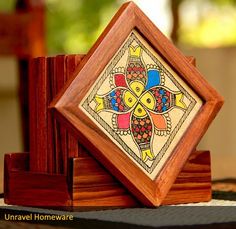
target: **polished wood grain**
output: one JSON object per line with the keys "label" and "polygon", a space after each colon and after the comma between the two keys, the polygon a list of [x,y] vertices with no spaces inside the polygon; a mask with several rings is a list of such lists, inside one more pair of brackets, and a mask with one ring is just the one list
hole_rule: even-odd
{"label": "polished wood grain", "polygon": [[[56,127],[56,144],[58,144],[56,147],[56,173],[60,173],[63,174],[66,166],[67,158],[67,133],[66,128],[62,125],[61,125],[56,121],[55,125]],[[66,72],[65,65],[65,55],[61,55],[56,57],[56,70],[55,68],[56,73],[55,77],[56,79],[55,84],[56,90],[56,94],[61,90],[65,83]]]}
{"label": "polished wood grain", "polygon": [[[73,206],[75,211],[85,208],[90,209],[95,209],[101,207],[140,207],[143,205],[113,176],[97,161],[93,157],[85,148],[80,147],[79,157],[70,159],[70,172],[68,176],[57,174],[36,173],[29,170],[29,153],[18,153],[8,154],[5,156],[4,189],[4,195],[5,203],[26,206],[54,207],[59,206],[64,207]],[[162,205],[209,201],[211,198],[211,177],[210,154],[208,151],[197,151],[192,153],[189,159],[181,172],[178,176],[163,202]]]}
{"label": "polished wood grain", "polygon": [[[56,163],[56,157],[55,142],[54,135],[55,137],[54,128],[54,117],[52,113],[50,111],[49,113],[47,108],[47,128],[48,127],[47,132],[47,136],[48,142],[47,141],[48,166],[48,173],[55,173]],[[55,57],[48,57],[47,60],[47,78],[49,82],[48,85],[47,90],[48,88],[48,105],[52,100],[55,93],[53,85],[53,82],[55,82]],[[30,150],[30,154],[33,154],[32,150],[31,152]]]}
{"label": "polished wood grain", "polygon": [[48,156],[48,152],[47,147],[48,149],[47,133],[48,129],[47,116],[48,96],[48,92],[47,88],[49,83],[47,79],[47,65],[45,57],[39,57],[34,60],[33,67],[30,77],[30,91],[32,98],[30,95],[30,113],[30,129],[31,131],[30,136],[32,139],[30,142],[30,150],[32,153],[30,156],[30,167],[31,171],[40,172],[48,172]]}
{"label": "polished wood grain", "polygon": [[5,203],[13,205],[31,206],[48,207],[67,206],[71,205],[70,196],[68,190],[67,178],[65,175],[53,174],[31,172],[28,168],[29,153],[14,153],[5,155],[4,166],[5,171],[4,176],[4,199]]}
{"label": "polished wood grain", "polygon": [[[55,110],[58,119],[75,134],[77,134],[80,143],[87,147],[94,157],[99,161],[119,180],[146,206],[157,206],[161,204],[192,151],[196,146],[221,107],[223,103],[223,99],[212,86],[208,84],[204,78],[199,72],[187,59],[155,26],[132,1],[123,5],[113,18],[110,23],[75,71],[72,79],[67,82],[60,94],[56,97],[51,105]],[[152,47],[200,97],[204,102],[202,107],[177,145],[163,168],[154,181],[149,178],[135,165],[133,161],[126,156],[78,107],[78,105],[94,82],[130,33],[133,29],[137,30]],[[112,157],[115,153],[116,157]]]}
{"label": "polished wood grain", "polygon": [[[85,151],[86,154],[77,158],[73,158],[73,189],[72,194],[73,206],[78,207],[84,206],[91,207],[96,206],[129,207],[142,206],[142,204],[114,177],[98,162],[87,152]],[[167,195],[161,205],[188,203],[209,201],[211,198],[211,176],[210,155],[209,151],[197,151],[192,153],[189,159],[178,176]]]}
{"label": "polished wood grain", "polygon": [[67,169],[68,157],[77,156],[78,154],[78,140],[62,125],[54,118],[54,114],[48,108],[49,104],[61,89],[83,57],[83,55],[60,55],[55,57],[40,57],[32,60],[30,66],[30,80],[29,84],[30,98],[30,151],[30,163],[31,171],[38,172],[45,172],[61,174],[67,174]]}
{"label": "polished wood grain", "polygon": [[211,184],[211,160],[209,151],[194,151],[190,156],[187,162],[176,179],[170,190],[161,205],[174,204],[186,203],[197,202],[203,202],[210,201],[212,197]]}
{"label": "polished wood grain", "polygon": [[[29,118],[29,127],[30,131],[29,136],[29,151],[32,152],[31,157],[31,167],[33,167],[35,169],[37,166],[33,163],[34,161],[37,157],[36,144],[37,146],[37,125],[36,127],[37,121],[37,95],[35,87],[36,83],[37,71],[38,66],[37,68],[38,62],[37,64],[37,59],[31,59],[29,67],[29,90],[29,111],[30,109]],[[35,164],[37,163],[36,161]]]}
{"label": "polished wood grain", "polygon": [[[74,72],[76,68],[80,63],[82,59],[83,59],[85,55],[79,54],[81,55],[68,55],[66,59],[66,80],[67,81],[70,79]],[[69,158],[76,157],[79,155],[79,150],[80,152],[78,140],[72,133],[68,131],[68,147],[67,152],[68,150],[68,156]]]}

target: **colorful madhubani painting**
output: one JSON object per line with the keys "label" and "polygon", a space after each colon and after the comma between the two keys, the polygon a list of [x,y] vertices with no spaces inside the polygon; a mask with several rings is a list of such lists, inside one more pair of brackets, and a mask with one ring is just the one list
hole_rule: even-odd
{"label": "colorful madhubani painting", "polygon": [[158,172],[166,161],[201,106],[202,102],[198,97],[165,62],[136,31],[132,32],[113,58],[106,67],[95,83],[89,91],[79,106],[83,109],[88,116],[100,127],[109,138],[151,178],[154,179]]}

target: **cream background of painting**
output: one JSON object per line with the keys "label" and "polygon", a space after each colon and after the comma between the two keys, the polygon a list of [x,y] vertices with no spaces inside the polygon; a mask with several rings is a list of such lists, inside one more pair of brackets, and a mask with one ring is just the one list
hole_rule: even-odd
{"label": "cream background of painting", "polygon": [[[161,136],[154,134],[154,137],[152,141],[151,147],[153,150],[155,157],[162,148],[169,137],[169,135]],[[168,113],[172,122],[172,129],[174,129],[182,116],[185,113],[180,109],[173,109],[169,112]],[[137,147],[131,135],[119,135],[122,140],[123,141],[127,143],[127,144],[137,156],[138,157],[140,157],[140,152]],[[97,93],[97,94],[102,96],[103,95],[107,94],[111,91],[110,80],[110,76],[114,76],[111,73],[103,83],[99,89]],[[115,112],[111,112],[103,111],[99,113],[99,115],[111,128],[113,128],[112,121],[112,117]],[[121,69],[121,68],[125,69],[126,67],[127,60],[128,56],[128,49],[127,49],[122,57],[115,66],[114,68]],[[166,74],[165,77],[165,86],[169,89],[174,92],[178,92],[179,90],[176,86]],[[155,65],[155,63],[145,51],[143,49],[142,53],[143,61],[144,65],[150,64]],[[190,100],[186,97],[184,97],[184,101],[187,106],[189,106],[190,102]],[[96,104],[93,100],[90,106],[93,110],[95,110],[96,106]],[[149,167],[152,165],[152,161],[148,160],[146,163]],[[136,41],[132,41],[132,46],[135,47],[138,45]],[[114,84],[114,79],[113,82]]]}
{"label": "cream background of painting", "polygon": [[[197,102],[193,109],[185,120],[166,151],[164,155],[150,175],[133,157],[129,155],[117,141],[112,138],[112,137],[82,106],[82,105],[85,100],[90,94],[95,86],[106,70],[107,66],[111,63],[112,58],[105,68],[79,105],[79,106],[94,123],[135,163],[149,178],[153,180],[161,169],[175,147],[176,146],[188,127],[198,111],[202,105],[202,101],[200,99],[189,87],[167,64],[135,30],[131,32],[133,32],[138,38],[141,42],[162,64],[174,77],[182,86]],[[165,143],[170,136],[159,136],[155,135],[153,139],[153,151],[156,156],[159,151]],[[175,108],[168,112],[171,119],[172,125],[172,130],[173,130],[181,118],[184,113],[180,108]],[[140,157],[138,149],[131,136],[132,135],[127,135],[123,136],[119,135],[122,140],[127,144],[138,157]],[[109,82],[110,75],[107,76],[97,93],[101,95],[108,93],[111,89]],[[101,111],[98,115],[112,128],[112,113]],[[180,91],[169,78],[165,74],[165,81],[164,85],[173,91]],[[126,67],[126,62],[128,55],[128,50],[126,50],[125,54],[117,63],[114,68],[121,67]],[[150,64],[154,64],[153,60],[143,50],[142,54],[143,60],[145,65]],[[90,107],[94,110],[96,105],[94,102],[90,103]],[[190,101],[185,97],[184,102],[189,106]],[[138,44],[134,41],[131,45],[135,46]],[[153,162],[148,161],[147,165],[150,166]],[[123,44],[126,43],[130,36],[129,35]],[[113,56],[116,56],[119,51]]]}

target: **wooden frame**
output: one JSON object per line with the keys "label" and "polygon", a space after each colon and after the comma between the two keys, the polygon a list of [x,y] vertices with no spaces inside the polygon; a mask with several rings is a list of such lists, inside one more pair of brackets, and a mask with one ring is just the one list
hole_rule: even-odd
{"label": "wooden frame", "polygon": [[[65,126],[67,125],[79,138],[80,142],[89,149],[92,154],[115,176],[146,206],[158,206],[161,204],[190,154],[196,146],[219,110],[223,103],[223,99],[206,81],[196,68],[189,63],[186,58],[180,52],[154,25],[134,3],[130,2],[123,5],[107,27],[103,33],[76,70],[73,79],[71,79],[50,106],[56,110],[55,114]],[[153,181],[143,173],[131,160],[127,160],[127,156],[112,142],[108,138],[84,113],[81,109],[78,108],[78,104],[83,98],[96,79],[103,70],[108,62],[116,52],[127,37],[134,28],[147,40],[152,47],[178,74],[195,92],[205,102],[200,110],[173,151],[167,162],[164,165],[161,171]],[[111,157],[115,153],[117,157]]]}

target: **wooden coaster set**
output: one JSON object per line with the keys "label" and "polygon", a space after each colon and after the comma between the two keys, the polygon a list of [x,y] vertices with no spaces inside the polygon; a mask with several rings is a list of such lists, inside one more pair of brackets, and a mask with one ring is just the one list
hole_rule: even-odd
{"label": "wooden coaster set", "polygon": [[30,116],[30,153],[14,153],[5,155],[4,182],[4,199],[7,204],[28,206],[81,208],[86,207],[123,207],[152,206],[207,201],[211,200],[211,168],[209,151],[196,151],[196,146],[223,103],[223,99],[203,78],[194,66],[195,62],[194,58],[185,58],[152,23],[134,3],[130,2],[123,5],[87,55],[62,55],[54,57],[40,57],[32,60],[30,64],[29,100]]}

